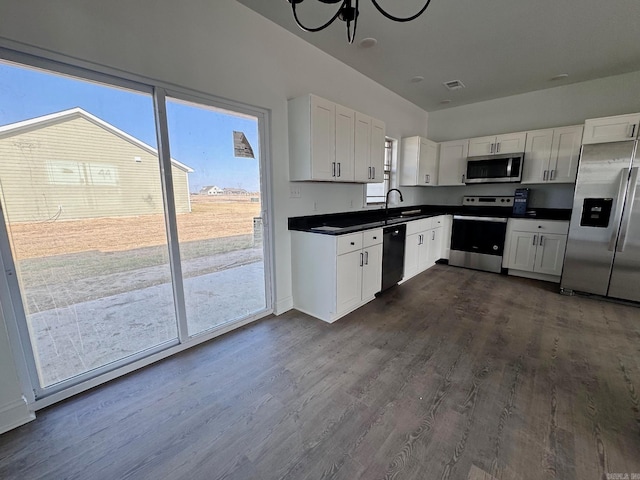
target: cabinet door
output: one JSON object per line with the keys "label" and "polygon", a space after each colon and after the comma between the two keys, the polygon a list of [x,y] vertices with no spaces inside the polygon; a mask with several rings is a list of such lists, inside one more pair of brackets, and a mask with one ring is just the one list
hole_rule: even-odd
{"label": "cabinet door", "polygon": [[510,241],[509,260],[506,268],[529,271],[534,271],[537,244],[539,239],[539,235],[529,232],[515,231],[511,233]]}
{"label": "cabinet door", "polygon": [[437,171],[438,149],[438,144],[425,138],[421,138],[420,141],[418,175],[418,185],[437,185]]}
{"label": "cabinet door", "polygon": [[541,130],[528,132],[526,140],[525,153],[523,164],[523,170],[521,183],[525,184],[530,183],[541,183],[545,182],[549,175],[549,163],[552,151],[554,130],[552,129]]}
{"label": "cabinet door", "polygon": [[583,126],[576,126],[574,127],[558,128],[554,130],[552,152],[549,167],[548,181],[555,183],[575,183],[576,179],[583,132]]}
{"label": "cabinet door", "polygon": [[354,182],[354,140],[355,118],[355,111],[336,104],[335,121],[335,159],[336,165],[335,176],[335,180],[339,181],[350,182]]}
{"label": "cabinet door", "polygon": [[417,234],[407,235],[405,245],[404,272],[404,278],[410,278],[418,273],[419,253],[423,237],[423,233],[415,233]]}
{"label": "cabinet door", "polygon": [[372,119],[371,126],[371,142],[370,157],[371,177],[368,181],[370,183],[380,183],[384,181],[384,165],[385,153],[386,131],[385,123],[376,119]]}
{"label": "cabinet door", "polygon": [[438,185],[445,186],[464,185],[464,179],[466,172],[466,165],[468,153],[469,140],[460,140],[440,143],[439,149],[438,174]]}
{"label": "cabinet door", "polygon": [[524,151],[526,139],[526,131],[521,133],[516,133],[500,135],[496,136],[496,145],[493,153],[499,154],[520,153]]}
{"label": "cabinet door", "polygon": [[331,102],[312,95],[310,100],[311,106],[310,117],[311,131],[311,175],[313,180],[334,180],[335,144],[335,104]]}
{"label": "cabinet door", "polygon": [[640,114],[632,114],[594,119],[589,119],[585,121],[584,136],[582,140],[582,144],[588,144],[614,142],[635,139],[639,133]]}
{"label": "cabinet door", "polygon": [[349,253],[337,256],[336,309],[336,314],[340,315],[354,308],[361,303],[362,287],[362,272],[363,254],[362,250],[357,250]]}
{"label": "cabinet door", "polygon": [[356,111],[355,116],[355,141],[354,145],[355,149],[354,155],[355,173],[354,177],[356,182],[366,182],[370,180],[370,164],[372,137],[372,118]]}
{"label": "cabinet door", "polygon": [[496,140],[496,136],[490,136],[484,137],[473,138],[469,140],[468,152],[468,156],[476,156],[489,155],[494,153],[495,146]]}
{"label": "cabinet door", "polygon": [[383,244],[377,244],[364,249],[364,265],[362,271],[362,301],[372,297],[381,290],[382,280],[382,258]]}
{"label": "cabinet door", "polygon": [[547,234],[539,236],[539,244],[536,253],[535,267],[533,271],[540,273],[559,276],[562,274],[562,270],[565,250],[567,239],[567,235]]}
{"label": "cabinet door", "polygon": [[421,233],[422,238],[418,253],[418,273],[422,272],[429,268],[432,264],[431,259],[431,252],[430,248],[432,243],[431,239],[432,229]]}
{"label": "cabinet door", "polygon": [[428,238],[430,239],[429,246],[429,266],[433,265],[437,261],[443,257],[442,253],[443,247],[443,228],[439,227],[427,232]]}

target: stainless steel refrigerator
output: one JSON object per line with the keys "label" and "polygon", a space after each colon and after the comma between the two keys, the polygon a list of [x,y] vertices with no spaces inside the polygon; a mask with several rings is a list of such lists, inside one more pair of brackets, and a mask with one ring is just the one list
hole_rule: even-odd
{"label": "stainless steel refrigerator", "polygon": [[640,164],[640,148],[636,140],[583,146],[579,167],[561,285],[562,293],[583,292],[640,302],[640,192],[636,193],[638,189]]}

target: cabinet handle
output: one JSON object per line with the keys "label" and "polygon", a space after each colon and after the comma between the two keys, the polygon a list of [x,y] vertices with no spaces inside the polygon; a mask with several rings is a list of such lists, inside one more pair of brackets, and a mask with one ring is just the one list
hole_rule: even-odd
{"label": "cabinet handle", "polygon": [[540,238],[539,246],[540,244],[540,246],[544,246],[543,240],[544,238],[545,237],[541,235]]}
{"label": "cabinet handle", "polygon": [[550,171],[550,175],[549,180],[552,181],[555,179],[555,171],[557,170],[553,169]]}
{"label": "cabinet handle", "polygon": [[368,251],[365,251],[365,265],[368,265]]}
{"label": "cabinet handle", "polygon": [[430,183],[430,176],[431,175],[427,174],[425,176],[425,183]]}
{"label": "cabinet handle", "polygon": [[371,179],[372,177],[371,175],[373,174],[371,173],[372,171],[371,167],[368,167],[368,179]]}
{"label": "cabinet handle", "polygon": [[355,244],[355,242],[350,242],[350,245],[354,246]]}
{"label": "cabinet handle", "polygon": [[422,243],[422,235],[419,235],[418,238],[418,245],[421,245]]}
{"label": "cabinet handle", "polygon": [[636,124],[635,124],[632,125],[631,133],[630,137],[632,138],[636,138],[635,137]]}
{"label": "cabinet handle", "polygon": [[337,176],[340,177],[341,175],[341,164],[339,161],[337,164],[338,167],[338,171]]}
{"label": "cabinet handle", "polygon": [[498,143],[500,142],[496,143],[496,153],[499,153],[500,149],[500,143]]}
{"label": "cabinet handle", "polygon": [[489,153],[493,154],[494,152],[494,143],[491,143],[490,146],[490,151]]}
{"label": "cabinet handle", "polygon": [[373,174],[372,179],[375,179],[376,177],[375,167],[372,167],[373,171]]}
{"label": "cabinet handle", "polygon": [[433,231],[432,234],[432,241],[436,240],[435,239],[435,231]]}
{"label": "cabinet handle", "polygon": [[332,177],[335,177],[336,175],[336,162],[332,162]]}
{"label": "cabinet handle", "polygon": [[537,235],[534,235],[533,240],[533,241],[532,245],[535,246],[536,246],[537,242]]}
{"label": "cabinet handle", "polygon": [[363,259],[364,257],[363,253],[360,253],[360,265],[362,268],[363,264]]}
{"label": "cabinet handle", "polygon": [[547,179],[548,174],[548,170],[544,170],[543,177],[543,181],[546,181]]}
{"label": "cabinet handle", "polygon": [[373,239],[376,240],[377,238],[377,236],[373,236]]}

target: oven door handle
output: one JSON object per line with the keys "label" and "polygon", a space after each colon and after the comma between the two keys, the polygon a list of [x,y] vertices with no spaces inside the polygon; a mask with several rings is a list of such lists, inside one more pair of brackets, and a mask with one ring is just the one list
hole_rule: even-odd
{"label": "oven door handle", "polygon": [[507,223],[508,218],[498,217],[492,217],[474,216],[458,215],[454,215],[453,220],[462,220],[483,221],[497,223]]}

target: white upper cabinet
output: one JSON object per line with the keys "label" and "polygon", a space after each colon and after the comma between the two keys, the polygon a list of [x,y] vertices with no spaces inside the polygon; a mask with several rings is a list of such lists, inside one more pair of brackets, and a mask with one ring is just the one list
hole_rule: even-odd
{"label": "white upper cabinet", "polygon": [[459,140],[439,143],[438,180],[438,185],[443,186],[455,186],[464,185],[468,152],[469,141],[467,139],[463,140]]}
{"label": "white upper cabinet", "polygon": [[384,181],[384,156],[385,134],[385,124],[381,121],[360,113],[356,111],[355,116],[355,181],[363,183],[380,183]]}
{"label": "white upper cabinet", "polygon": [[582,126],[571,126],[552,129],[539,130],[527,132],[527,136],[522,179],[521,183],[525,184],[548,183],[575,183],[577,172],[583,128]]}
{"label": "white upper cabinet", "polygon": [[473,138],[469,140],[468,155],[469,157],[499,154],[520,153],[524,151],[526,139],[526,132],[515,133]]}
{"label": "white upper cabinet", "polygon": [[415,136],[402,139],[402,148],[400,170],[400,185],[405,186],[433,186],[438,185],[438,155],[439,145],[423,137]]}
{"label": "white upper cabinet", "polygon": [[335,160],[336,164],[333,179],[334,181],[354,182],[354,143],[355,111],[336,104],[335,109]]}
{"label": "white upper cabinet", "polygon": [[638,137],[640,126],[640,113],[634,114],[623,115],[586,120],[584,134],[582,142],[584,144],[604,143],[628,140],[632,140]]}
{"label": "white upper cabinet", "polygon": [[288,101],[289,111],[290,176],[291,181],[321,181],[373,183],[384,181],[383,163],[384,159],[385,129],[384,123],[350,109],[313,95],[305,95]]}

